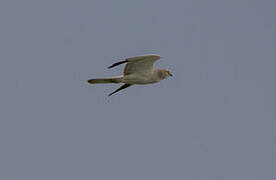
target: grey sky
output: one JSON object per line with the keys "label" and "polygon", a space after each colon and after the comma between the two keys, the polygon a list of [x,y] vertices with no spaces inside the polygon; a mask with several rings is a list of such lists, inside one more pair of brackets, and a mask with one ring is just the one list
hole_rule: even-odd
{"label": "grey sky", "polygon": [[[276,24],[276,2],[271,0],[230,0],[197,0],[161,1],[141,0],[137,1],[123,0],[110,1],[98,0],[46,0],[0,0],[0,80],[1,84],[0,99],[0,179],[7,180],[73,180],[77,179],[118,180],[181,180],[185,179],[206,180],[276,180],[276,95],[275,74]],[[131,87],[111,97],[106,96],[119,85],[88,85],[85,80],[94,77],[103,77],[120,74],[123,67],[107,70],[109,65],[126,57],[146,54],[150,53],[159,54],[163,57],[155,66],[169,69],[175,76],[154,85]]]}

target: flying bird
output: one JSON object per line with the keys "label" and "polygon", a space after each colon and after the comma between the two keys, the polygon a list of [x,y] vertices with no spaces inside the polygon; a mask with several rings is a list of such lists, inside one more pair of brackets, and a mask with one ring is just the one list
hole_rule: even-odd
{"label": "flying bird", "polygon": [[109,94],[109,96],[117,92],[136,84],[149,84],[156,83],[172,75],[169,70],[165,69],[157,69],[153,66],[156,61],[160,59],[160,55],[144,55],[142,56],[131,57],[121,61],[117,62],[108,67],[109,69],[119,65],[122,64],[126,63],[126,64],[123,71],[123,75],[114,77],[106,78],[102,78],[90,79],[89,78],[88,83],[93,84],[116,83],[124,83],[124,85],[123,85],[114,91]]}

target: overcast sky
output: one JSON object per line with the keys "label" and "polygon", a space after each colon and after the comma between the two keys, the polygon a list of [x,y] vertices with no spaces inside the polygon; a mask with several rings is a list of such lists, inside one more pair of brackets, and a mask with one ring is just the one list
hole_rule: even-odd
{"label": "overcast sky", "polygon": [[[276,180],[276,85],[275,81],[276,53],[276,1],[268,0],[169,0],[116,0],[112,1],[98,0],[0,0],[0,7],[0,173],[0,180],[109,180],[261,180]],[[155,64],[160,68],[168,68],[174,76],[154,85],[133,86],[110,97],[106,95],[117,88],[119,84],[91,85],[87,83],[87,78],[106,77],[121,74],[123,66],[108,70],[108,66],[124,58],[143,54],[160,54],[163,58]]]}

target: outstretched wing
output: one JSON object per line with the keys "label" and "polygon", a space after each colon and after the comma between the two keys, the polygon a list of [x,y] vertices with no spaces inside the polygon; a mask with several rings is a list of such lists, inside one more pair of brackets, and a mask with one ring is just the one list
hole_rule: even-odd
{"label": "outstretched wing", "polygon": [[130,84],[125,84],[123,85],[108,95],[109,96],[113,95],[114,93],[119,92],[119,91],[129,87],[132,85]]}
{"label": "outstretched wing", "polygon": [[145,56],[140,56],[128,58],[126,60],[115,63],[109,67],[107,68],[111,68],[121,64],[126,63],[123,74],[126,75],[132,74],[135,73],[145,73],[152,70],[153,68],[153,64],[154,64],[156,60],[160,59],[160,56],[158,55],[143,55]]}

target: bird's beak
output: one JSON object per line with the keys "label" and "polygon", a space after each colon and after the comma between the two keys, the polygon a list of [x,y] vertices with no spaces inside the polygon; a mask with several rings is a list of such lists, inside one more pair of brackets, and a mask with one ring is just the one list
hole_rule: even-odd
{"label": "bird's beak", "polygon": [[169,71],[169,75],[172,76],[174,75],[172,75]]}

